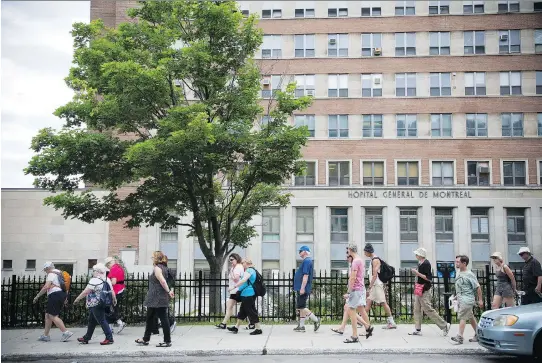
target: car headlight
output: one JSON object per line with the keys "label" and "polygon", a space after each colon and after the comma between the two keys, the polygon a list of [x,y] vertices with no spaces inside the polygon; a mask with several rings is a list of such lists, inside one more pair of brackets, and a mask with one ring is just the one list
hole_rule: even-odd
{"label": "car headlight", "polygon": [[513,315],[499,315],[494,321],[493,326],[512,326],[517,322],[519,318],[517,316]]}

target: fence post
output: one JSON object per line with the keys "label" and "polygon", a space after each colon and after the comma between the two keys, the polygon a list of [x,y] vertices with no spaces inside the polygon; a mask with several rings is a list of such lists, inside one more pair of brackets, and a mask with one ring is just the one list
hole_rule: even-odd
{"label": "fence post", "polygon": [[16,323],[16,308],[17,310],[16,301],[16,288],[17,284],[16,281],[17,277],[14,273],[14,275],[12,275],[11,285],[10,306],[10,325],[11,327],[15,327]]}
{"label": "fence post", "polygon": [[199,269],[198,276],[198,321],[201,321],[202,315],[202,310],[203,290],[203,271]]}
{"label": "fence post", "polygon": [[294,321],[294,323],[297,319],[296,310],[296,298],[294,290],[295,270],[294,268],[292,271],[292,272],[290,284],[290,288],[292,292],[291,297],[292,295],[292,321]]}
{"label": "fence post", "polygon": [[490,269],[490,265],[486,263],[485,268],[485,274],[486,294],[486,299],[485,310],[490,310],[491,308],[491,286]]}

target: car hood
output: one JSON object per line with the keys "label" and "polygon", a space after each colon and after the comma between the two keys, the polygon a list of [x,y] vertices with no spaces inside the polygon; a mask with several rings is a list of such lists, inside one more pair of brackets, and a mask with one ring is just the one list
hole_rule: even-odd
{"label": "car hood", "polygon": [[533,304],[521,306],[505,308],[500,309],[496,310],[487,311],[482,315],[483,317],[494,318],[498,317],[499,315],[508,314],[519,315],[526,314],[539,313],[542,317],[542,303],[536,303],[538,304]]}

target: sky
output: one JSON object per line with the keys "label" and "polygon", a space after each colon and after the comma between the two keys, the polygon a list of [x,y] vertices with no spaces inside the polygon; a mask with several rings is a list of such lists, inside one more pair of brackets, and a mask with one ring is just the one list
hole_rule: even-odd
{"label": "sky", "polygon": [[56,108],[66,103],[72,98],[73,92],[65,85],[64,78],[68,75],[71,64],[73,51],[71,34],[72,24],[76,22],[90,22],[90,1],[1,1],[1,172],[1,188],[32,188],[33,176],[25,176],[23,170],[34,153],[29,149],[32,137],[42,128],[49,127],[57,129],[62,126],[62,121],[52,114]]}

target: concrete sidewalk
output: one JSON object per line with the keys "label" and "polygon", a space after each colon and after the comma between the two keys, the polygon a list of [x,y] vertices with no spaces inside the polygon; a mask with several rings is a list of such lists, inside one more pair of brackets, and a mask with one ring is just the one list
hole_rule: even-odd
{"label": "concrete sidewalk", "polygon": [[[2,359],[10,360],[63,358],[68,359],[84,357],[112,357],[116,356],[129,357],[188,356],[239,355],[299,355],[384,353],[407,354],[473,354],[482,355],[491,353],[475,343],[469,343],[468,338],[474,334],[468,326],[465,337],[467,342],[463,345],[453,345],[449,338],[457,333],[457,326],[452,326],[449,337],[443,337],[436,325],[423,325],[423,336],[408,336],[413,329],[413,325],[402,325],[394,330],[383,330],[381,325],[376,325],[372,338],[359,337],[360,343],[346,344],[342,341],[350,336],[351,328],[347,327],[344,335],[335,334],[329,329],[336,326],[322,325],[319,331],[314,333],[312,324],[307,326],[307,333],[293,333],[294,325],[271,325],[262,327],[264,334],[257,336],[249,336],[249,331],[241,330],[237,335],[225,330],[220,330],[212,326],[179,325],[172,336],[172,348],[156,348],[156,344],[162,341],[162,336],[152,336],[150,346],[138,346],[134,340],[143,336],[144,326],[128,327],[119,335],[114,335],[115,344],[101,347],[98,343],[105,338],[101,329],[97,328],[93,340],[87,345],[80,345],[75,339],[84,335],[86,328],[75,328],[70,330],[76,334],[67,342],[60,342],[61,332],[54,328],[51,333],[52,342],[37,342],[42,330],[24,329],[2,330]],[[365,329],[359,329],[361,334]]]}

